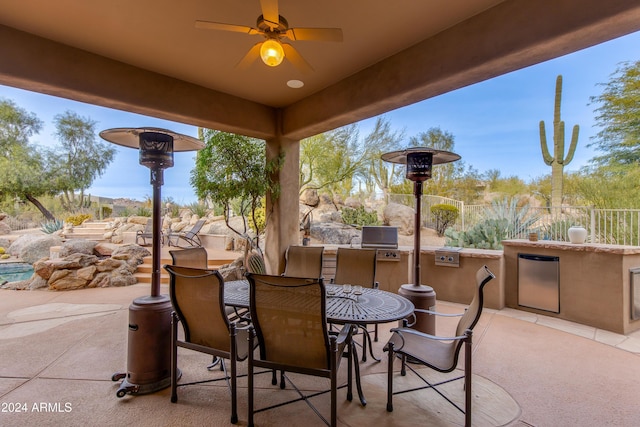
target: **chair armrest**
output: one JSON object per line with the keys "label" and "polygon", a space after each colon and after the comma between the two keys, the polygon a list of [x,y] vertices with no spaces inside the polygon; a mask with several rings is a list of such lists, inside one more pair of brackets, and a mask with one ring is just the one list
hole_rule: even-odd
{"label": "chair armrest", "polygon": [[436,315],[444,317],[458,317],[464,315],[464,311],[463,313],[443,313],[425,309],[414,308],[414,312],[418,312],[423,313]]}
{"label": "chair armrest", "polygon": [[401,336],[406,333],[407,334],[419,336],[423,338],[428,339],[440,341],[448,341],[463,340],[467,338],[467,335],[455,336],[449,337],[441,336],[437,336],[409,328],[392,328],[390,331],[393,333],[399,334]]}
{"label": "chair armrest", "polygon": [[336,344],[340,347],[342,345],[350,339],[353,332],[353,325],[349,324],[344,324],[343,327],[337,334]]}

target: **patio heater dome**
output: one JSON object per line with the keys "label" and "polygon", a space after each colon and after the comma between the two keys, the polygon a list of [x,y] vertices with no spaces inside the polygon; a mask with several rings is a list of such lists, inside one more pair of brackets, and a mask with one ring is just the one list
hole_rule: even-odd
{"label": "patio heater dome", "polygon": [[[425,147],[414,147],[382,154],[381,159],[388,162],[406,165],[406,179],[414,181],[415,211],[414,242],[413,261],[414,267],[413,284],[403,284],[398,292],[412,301],[417,308],[430,309],[435,302],[435,293],[432,287],[420,284],[420,266],[421,220],[421,198],[423,193],[422,188],[423,182],[431,178],[433,165],[443,164],[459,160],[460,156],[452,152]],[[431,334],[435,333],[435,317],[431,315],[425,315],[419,312],[416,316],[416,324],[414,328]]]}
{"label": "patio heater dome", "polygon": [[151,295],[134,299],[129,309],[129,323],[127,369],[127,373],[115,373],[112,377],[113,382],[125,378],[116,393],[119,398],[129,394],[147,394],[170,386],[170,369],[171,303],[168,295],[160,295],[161,227],[161,189],[164,169],[174,167],[174,151],[192,151],[204,148],[204,144],[199,139],[158,128],[114,128],[100,132],[100,136],[107,141],[122,146],[139,150],[139,163],[150,169],[151,181],[153,188],[152,229],[152,256]]}

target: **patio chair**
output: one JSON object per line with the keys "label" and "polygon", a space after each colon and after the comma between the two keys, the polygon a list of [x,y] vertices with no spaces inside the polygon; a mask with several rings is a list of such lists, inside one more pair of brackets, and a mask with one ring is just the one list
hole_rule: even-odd
{"label": "patio chair", "polygon": [[[143,246],[147,246],[148,244],[145,239],[153,239],[153,223],[152,219],[148,219],[146,224],[144,230],[138,230],[136,233],[136,244]],[[164,244],[164,237],[161,232],[160,240],[162,245]],[[140,240],[142,240],[142,244],[139,243]]]}
{"label": "patio chair", "polygon": [[[200,247],[190,248],[168,251],[172,259],[172,265],[177,266],[204,269],[208,269],[208,254],[205,248]],[[230,320],[231,321],[248,320],[248,309],[240,309],[226,306],[225,311]],[[210,370],[216,366],[220,359],[214,355],[212,363],[206,367]]]}
{"label": "patio chair", "polygon": [[285,255],[285,270],[282,276],[295,277],[301,277],[306,278],[311,277],[318,278],[322,277],[323,255],[324,247],[314,246],[306,246],[292,245],[287,248]]}
{"label": "patio chair", "polygon": [[[177,403],[177,388],[185,386],[223,380],[227,382],[231,392],[231,423],[237,423],[237,377],[236,362],[246,360],[248,353],[248,329],[228,320],[225,312],[223,279],[218,271],[166,265],[163,267],[170,273],[170,297],[174,310],[172,314],[171,353],[171,402]],[[212,379],[178,384],[178,347],[200,352],[221,358],[220,369],[224,372],[224,376]],[[183,326],[184,339],[178,339],[178,322]],[[230,363],[230,372],[227,371],[224,359],[228,359]]]}
{"label": "patio chair", "polygon": [[[377,257],[377,249],[338,248],[336,258],[336,272],[332,282],[338,284],[345,284],[358,285],[378,289],[379,283],[375,280]],[[363,333],[362,349],[363,347],[362,361],[366,361],[367,343],[369,344],[369,348],[372,349],[372,343],[369,331],[365,325],[359,326]],[[374,334],[374,341],[378,342],[378,325],[375,323],[373,332]]]}
{"label": "patio chair", "polygon": [[204,269],[208,269],[208,254],[205,248],[199,247],[190,248],[168,251],[171,257],[174,265]]}
{"label": "patio chair", "polygon": [[[472,331],[479,319],[483,309],[483,294],[484,286],[496,276],[484,265],[476,272],[476,285],[474,298],[469,306],[461,316],[456,329],[456,337],[442,337],[432,335],[408,328],[405,319],[403,327],[391,329],[392,336],[384,348],[388,353],[388,372],[387,411],[393,411],[392,397],[397,394],[432,388],[465,415],[465,426],[471,426],[472,370]],[[408,357],[412,363],[423,365],[440,372],[447,373],[456,370],[459,354],[464,342],[465,350],[464,375],[448,379],[437,383],[431,384],[412,367],[407,362]],[[393,362],[399,356],[402,362],[401,375],[405,376],[407,367],[425,382],[424,386],[393,392]],[[465,409],[461,408],[436,388],[440,385],[464,378],[465,402]],[[427,310],[415,309],[419,311],[444,316],[453,316]]]}
{"label": "patio chair", "polygon": [[[258,339],[259,359],[251,353],[248,358],[248,425],[253,426],[254,414],[299,401],[303,399],[327,425],[335,426],[337,419],[337,388],[348,387],[347,399],[352,400],[352,374],[353,366],[351,336],[354,327],[346,324],[338,334],[330,334],[327,329],[325,288],[321,278],[299,278],[280,276],[250,274],[247,276],[250,283],[250,308],[253,325],[250,329],[250,336],[256,335]],[[259,409],[254,408],[254,367],[260,367],[273,370],[272,384],[276,385],[275,370],[280,370],[281,374],[280,388],[285,388],[285,381],[289,383],[297,393],[299,398]],[[305,394],[298,389],[285,372],[289,372],[326,378],[330,379],[330,389]],[[330,422],[312,405],[309,398],[331,392]],[[348,383],[339,387],[337,383],[338,370],[345,350],[348,358]]]}
{"label": "patio chair", "polygon": [[[191,229],[185,232],[181,232],[175,233],[170,231],[167,237],[168,245],[173,246],[185,248],[188,247],[198,247],[202,246],[200,239],[198,234],[204,225],[206,220],[202,219],[197,221]],[[180,245],[181,240],[185,242],[184,245]]]}

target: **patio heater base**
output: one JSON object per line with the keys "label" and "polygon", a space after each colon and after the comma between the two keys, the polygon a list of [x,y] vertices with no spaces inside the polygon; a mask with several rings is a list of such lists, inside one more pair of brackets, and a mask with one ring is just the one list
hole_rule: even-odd
{"label": "patio heater base", "polygon": [[[398,294],[410,300],[416,308],[421,309],[434,311],[436,302],[436,294],[432,287],[423,285],[407,284],[402,284],[399,290]],[[424,313],[415,313],[416,321],[412,328],[435,336],[435,315]]]}
{"label": "patio heater base", "polygon": [[148,296],[136,298],[129,307],[129,323],[127,369],[127,373],[115,373],[112,377],[113,382],[125,378],[116,393],[118,397],[123,397],[127,394],[148,394],[169,387],[171,383],[170,371],[171,355],[171,316],[172,306],[168,295],[160,295],[158,296]]}

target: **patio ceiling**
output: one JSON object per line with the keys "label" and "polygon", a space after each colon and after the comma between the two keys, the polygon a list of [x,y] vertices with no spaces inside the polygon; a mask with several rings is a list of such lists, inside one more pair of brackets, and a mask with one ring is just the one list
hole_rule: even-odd
{"label": "patio ceiling", "polygon": [[[239,33],[195,28],[195,20],[215,21],[255,27],[261,9],[259,0],[194,0],[186,2],[167,0],[56,0],[0,1],[0,84],[195,125],[267,139],[278,137],[299,139],[399,108],[443,93],[640,30],[640,2],[628,0],[459,0],[328,0],[317,2],[279,0],[279,13],[294,27],[333,27],[343,29],[344,42],[296,41],[290,42],[315,70],[304,74],[287,61],[275,68],[265,66],[259,59],[246,69],[235,68],[248,50],[263,38]],[[301,80],[305,85],[297,90],[287,86],[288,80]]]}

